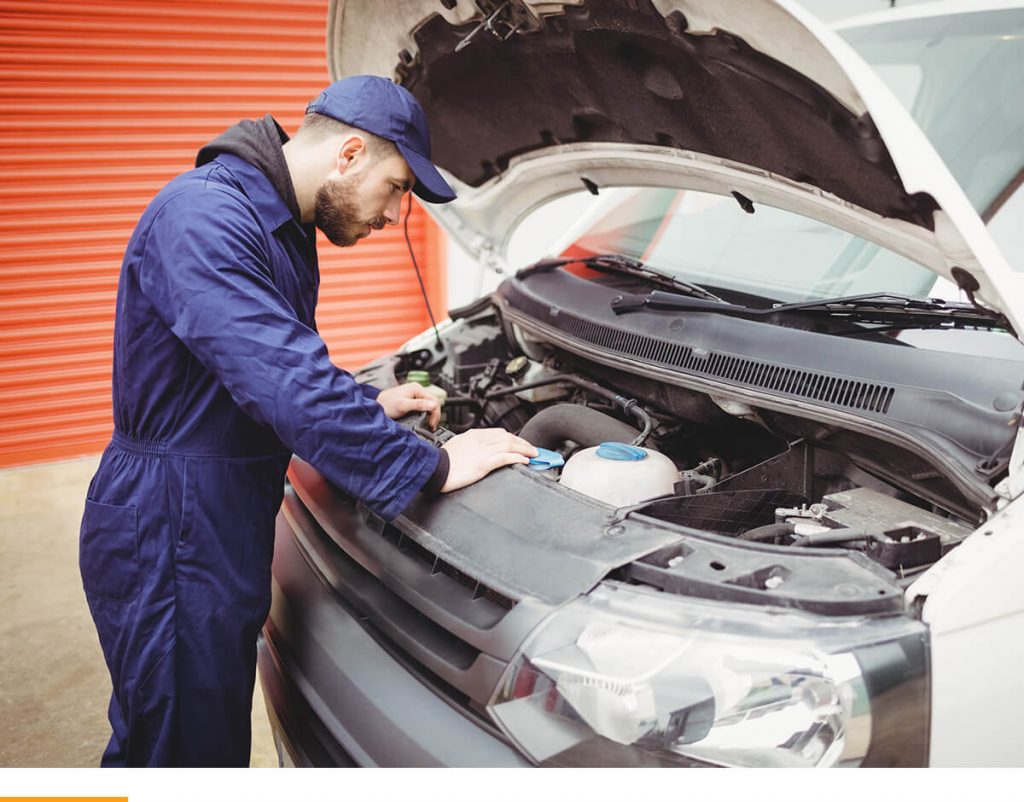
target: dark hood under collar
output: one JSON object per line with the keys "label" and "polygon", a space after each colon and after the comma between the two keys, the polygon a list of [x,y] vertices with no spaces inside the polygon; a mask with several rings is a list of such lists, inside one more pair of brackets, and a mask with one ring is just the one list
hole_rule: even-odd
{"label": "dark hood under collar", "polygon": [[274,118],[269,114],[258,120],[242,120],[199,150],[196,157],[196,167],[202,166],[224,153],[235,155],[256,167],[267,177],[296,220],[302,222],[294,188],[281,145],[290,139]]}

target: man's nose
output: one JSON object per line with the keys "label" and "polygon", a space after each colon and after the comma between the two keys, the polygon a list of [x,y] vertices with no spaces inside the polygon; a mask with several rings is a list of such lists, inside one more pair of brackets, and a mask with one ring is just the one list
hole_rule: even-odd
{"label": "man's nose", "polygon": [[387,224],[392,225],[398,224],[400,220],[401,206],[401,198],[396,198],[389,202],[384,211],[384,216]]}

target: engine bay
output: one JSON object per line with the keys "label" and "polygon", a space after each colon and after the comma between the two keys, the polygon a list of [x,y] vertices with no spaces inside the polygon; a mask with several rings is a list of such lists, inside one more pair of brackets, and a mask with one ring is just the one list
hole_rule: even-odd
{"label": "engine bay", "polygon": [[[803,553],[839,549],[860,554],[904,585],[965,539],[981,516],[971,519],[959,498],[946,507],[914,494],[896,475],[881,475],[870,448],[855,448],[864,438],[844,438],[828,427],[813,427],[741,402],[668,385],[601,365],[536,340],[509,326],[487,301],[465,311],[441,336],[444,348],[414,348],[398,355],[393,370],[398,381],[424,371],[446,397],[442,427],[453,435],[474,428],[501,427],[556,455],[552,462],[529,466],[568,493],[582,493],[608,506],[609,517],[647,516],[662,522],[762,548]],[[652,553],[622,570],[623,578],[671,590],[675,585],[674,570],[686,557],[686,547],[675,546]],[[762,591],[786,581],[786,568],[778,564],[746,580]],[[621,454],[602,460],[597,452],[610,446],[647,452],[636,459]],[[655,481],[647,475],[656,461],[659,467]]]}

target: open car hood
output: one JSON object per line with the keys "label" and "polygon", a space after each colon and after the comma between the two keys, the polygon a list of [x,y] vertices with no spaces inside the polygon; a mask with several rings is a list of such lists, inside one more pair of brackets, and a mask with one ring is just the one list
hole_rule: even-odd
{"label": "open car hood", "polygon": [[430,122],[435,163],[446,171],[460,199],[430,210],[455,239],[481,260],[500,267],[510,234],[519,220],[543,203],[587,186],[592,192],[608,186],[669,186],[726,194],[733,193],[837,226],[912,259],[943,275],[1010,319],[1019,337],[1024,331],[1024,273],[1013,273],[959,185],[905,109],[866,63],[830,29],[791,0],[477,0],[332,0],[328,28],[328,60],[333,79],[364,72],[388,76],[405,85],[421,101]]}

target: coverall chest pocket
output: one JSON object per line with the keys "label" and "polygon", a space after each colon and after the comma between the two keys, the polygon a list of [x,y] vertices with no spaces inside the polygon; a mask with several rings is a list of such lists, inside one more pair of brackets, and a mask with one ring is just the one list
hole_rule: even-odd
{"label": "coverall chest pocket", "polygon": [[138,519],[136,507],[112,505],[86,500],[80,536],[80,569],[86,594],[117,601],[129,601],[135,597],[139,588]]}

